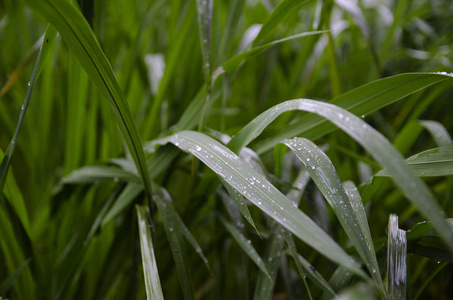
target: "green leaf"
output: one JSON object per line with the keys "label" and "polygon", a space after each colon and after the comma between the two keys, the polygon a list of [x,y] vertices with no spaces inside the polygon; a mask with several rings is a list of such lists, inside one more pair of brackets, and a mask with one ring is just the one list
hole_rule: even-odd
{"label": "green leaf", "polygon": [[164,299],[161,287],[156,261],[155,259],[153,245],[149,225],[147,218],[149,214],[145,206],[136,206],[138,221],[140,241],[141,250],[143,267],[145,280],[145,285],[146,289],[147,299]]}
{"label": "green leaf", "polygon": [[260,269],[264,273],[265,273],[268,278],[272,280],[269,274],[263,261],[258,253],[253,246],[250,240],[245,237],[236,227],[232,225],[223,217],[220,214],[219,217],[222,223],[239,245],[250,258]]}
{"label": "green leaf", "polygon": [[146,145],[146,149],[152,151],[156,145],[163,144],[171,142],[182,150],[191,153],[204,163],[244,196],[267,214],[302,240],[311,246],[319,252],[332,260],[344,266],[359,276],[366,278],[366,275],[361,271],[356,262],[347,255],[341,247],[334,241],[307,216],[301,211],[294,207],[293,204],[260,174],[250,167],[245,162],[223,145],[209,137],[201,133],[190,131],[182,131],[170,137],[154,141]]}
{"label": "green leaf", "polygon": [[[435,176],[446,176],[453,175],[453,146],[449,146],[445,147],[435,148],[421,152],[406,159],[406,162],[411,168],[416,175],[424,177]],[[381,170],[383,171],[378,172],[375,176],[389,176],[385,170]]]}
{"label": "green leaf", "polygon": [[240,66],[242,62],[248,58],[261,52],[274,45],[291,40],[300,38],[313,35],[325,33],[327,31],[311,31],[293,35],[285,38],[268,43],[264,45],[258,46],[246,51],[239,54],[231,58],[222,65],[222,68],[229,74],[233,74]]}
{"label": "green leaf", "polygon": [[[378,285],[384,291],[383,284],[380,275],[379,269],[367,220],[357,191],[351,195],[354,199],[350,200],[331,161],[323,151],[312,142],[303,138],[295,138],[291,140],[285,140],[283,143],[289,147],[303,163],[317,186],[333,209],[342,226]],[[360,206],[355,208],[356,204]]]}
{"label": "green leaf", "polygon": [[62,179],[62,183],[66,184],[89,183],[100,181],[112,181],[116,182],[121,181],[129,181],[136,182],[140,183],[140,179],[134,174],[124,170],[116,167],[96,166],[86,166],[72,172],[67,176]]}
{"label": "green leaf", "polygon": [[442,211],[424,182],[413,173],[405,162],[401,155],[390,143],[385,137],[358,117],[351,113],[337,106],[327,103],[306,99],[300,99],[296,100],[289,100],[273,107],[261,114],[240,131],[228,144],[233,151],[238,151],[261,133],[264,129],[269,124],[282,113],[291,110],[301,110],[315,113],[327,119],[344,131],[353,138],[369,152],[374,158],[391,176],[396,185],[403,191],[406,197],[414,203],[422,214],[435,224],[434,226],[447,243],[452,250],[453,248],[453,234],[446,229],[444,217]]}
{"label": "green leaf", "polygon": [[277,6],[269,17],[263,25],[259,33],[253,42],[253,46],[255,46],[262,40],[270,34],[277,26],[288,14],[293,13],[297,10],[299,6],[308,2],[309,1],[303,0],[282,0]]}
{"label": "green leaf", "polygon": [[453,146],[453,142],[451,137],[445,127],[440,123],[436,121],[420,120],[418,122],[428,130],[438,146],[440,147],[445,146]]}
{"label": "green leaf", "polygon": [[[358,116],[363,116],[371,113],[405,97],[424,89],[434,84],[440,83],[449,80],[453,80],[453,77],[448,75],[435,73],[407,73],[381,79],[365,84],[357,88],[343,94],[329,102],[345,109]],[[335,130],[335,126],[329,123],[324,119],[311,115],[303,117],[299,120],[288,125],[281,132],[270,138],[259,143],[256,147],[256,152],[260,154],[269,150],[275,145],[284,139],[302,135],[306,138],[313,140],[323,136]],[[252,139],[245,141],[244,136],[250,128],[245,127],[233,138],[228,147],[234,151],[247,145]]]}
{"label": "green leaf", "polygon": [[181,220],[179,220],[176,212],[171,201],[171,197],[165,189],[156,185],[153,185],[153,198],[162,217],[163,224],[175,263],[181,285],[183,294],[185,299],[194,299],[194,294],[191,281],[191,278],[186,256],[186,252],[182,235],[183,234],[181,224]]}
{"label": "green leaf", "polygon": [[50,0],[26,0],[27,4],[34,10],[39,13],[42,17],[56,28],[69,48],[71,52],[78,60],[96,86],[104,97],[108,99],[113,110],[119,127],[127,146],[140,174],[147,195],[151,195],[150,180],[147,170],[145,159],[139,135],[136,127],[127,101],[117,82],[110,64],[105,56],[96,39],[96,38],[89,25],[79,10],[68,1]]}

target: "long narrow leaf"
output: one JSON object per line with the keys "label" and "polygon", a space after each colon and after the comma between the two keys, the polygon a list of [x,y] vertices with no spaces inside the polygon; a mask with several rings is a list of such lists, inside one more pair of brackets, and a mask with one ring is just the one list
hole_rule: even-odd
{"label": "long narrow leaf", "polygon": [[161,287],[156,261],[155,259],[153,245],[150,231],[149,226],[147,219],[147,211],[146,207],[142,206],[136,206],[138,220],[140,239],[141,250],[145,281],[146,292],[148,300],[155,299],[164,299]]}
{"label": "long narrow leaf", "polygon": [[359,276],[366,277],[360,269],[355,261],[345,253],[343,249],[336,243],[306,215],[301,211],[295,208],[290,201],[261,175],[250,167],[245,162],[223,145],[209,137],[201,133],[190,131],[183,131],[162,140],[153,141],[145,147],[152,151],[157,144],[164,144],[171,142],[182,150],[186,151],[194,155],[253,203],[259,208],[302,240],[330,259],[347,268]]}
{"label": "long narrow leaf", "polygon": [[346,193],[334,167],[327,155],[322,151],[312,142],[306,139],[300,138],[295,138],[291,140],[285,140],[284,142],[300,159],[303,163],[321,192],[336,214],[340,223],[347,234],[378,285],[384,291],[383,284],[380,275],[377,261],[372,242],[371,236],[365,235],[362,229],[365,227],[369,230],[366,218],[363,220],[363,214],[357,214],[354,208],[355,203],[351,201]]}
{"label": "long narrow leaf", "polygon": [[127,101],[113,73],[111,66],[98,43],[95,36],[87,22],[79,10],[68,1],[50,0],[26,0],[27,4],[56,28],[68,46],[72,53],[78,60],[102,95],[108,99],[115,114],[118,125],[129,150],[136,165],[144,185],[147,195],[151,195],[150,181],[146,166],[146,163],[138,131],[136,127]]}
{"label": "long narrow leaf", "polygon": [[[453,80],[453,76],[447,74],[431,73],[408,73],[394,76],[373,81],[343,94],[329,102],[345,109],[358,116],[363,116],[371,113],[392,103],[426,88],[434,84],[440,83],[449,80]],[[259,154],[269,150],[284,139],[302,135],[311,140],[321,137],[334,130],[336,128],[325,120],[316,116],[309,115],[302,118],[298,121],[288,125],[284,130],[269,139],[262,142],[256,147],[256,152]],[[242,145],[243,134],[240,133],[233,138],[230,144],[233,151],[247,145],[249,141]]]}
{"label": "long narrow leaf", "polygon": [[422,214],[432,221],[436,229],[452,250],[453,248],[453,234],[446,229],[445,218],[433,196],[424,182],[413,173],[405,162],[401,155],[390,143],[385,137],[361,119],[353,114],[337,106],[327,103],[306,99],[298,99],[296,100],[290,100],[271,108],[256,118],[240,131],[236,137],[236,140],[232,139],[229,145],[233,151],[237,151],[247,144],[261,133],[267,125],[282,113],[291,110],[301,110],[315,113],[327,119],[351,136],[375,158],[392,177],[393,181],[416,206]]}

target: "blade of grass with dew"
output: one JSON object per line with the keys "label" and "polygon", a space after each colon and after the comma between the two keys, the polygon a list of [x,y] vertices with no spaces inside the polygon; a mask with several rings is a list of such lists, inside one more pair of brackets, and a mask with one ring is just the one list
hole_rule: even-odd
{"label": "blade of grass with dew", "polygon": [[132,157],[136,165],[143,183],[147,196],[151,196],[150,180],[147,171],[145,159],[140,138],[136,127],[127,101],[116,80],[111,66],[100,47],[92,30],[79,10],[69,2],[65,1],[51,0],[26,0],[27,4],[47,21],[54,26],[68,46],[72,53],[77,59],[101,93],[109,102],[115,114],[118,125]]}
{"label": "blade of grass with dew", "polygon": [[296,12],[299,6],[308,2],[308,0],[282,0],[276,7],[261,28],[260,32],[254,40],[252,45],[254,47],[262,40],[270,34],[277,26],[288,14]]}
{"label": "blade of grass with dew", "polygon": [[[281,256],[283,253],[284,243],[283,234],[282,236],[283,227],[275,221],[271,226],[270,234],[268,239],[269,241],[266,246],[266,266],[271,277],[270,279],[262,273],[258,277],[255,288],[254,299],[272,299],[275,286],[277,273],[281,265]],[[308,172],[302,168],[293,184],[293,189],[286,195],[296,208],[310,179]],[[305,282],[303,276],[302,278]]]}
{"label": "blade of grass with dew", "polygon": [[177,216],[176,212],[172,206],[171,197],[165,189],[156,185],[153,185],[153,198],[162,217],[163,224],[175,264],[184,297],[184,299],[194,299],[194,293],[191,280],[190,271],[188,267],[184,242],[182,238],[182,231]]}
{"label": "blade of grass with dew", "polygon": [[228,74],[232,74],[237,71],[241,64],[243,62],[250,57],[259,53],[267,49],[272,46],[288,41],[304,37],[320,34],[327,32],[328,31],[311,31],[297,34],[278,40],[273,41],[264,45],[258,46],[234,56],[225,62],[222,67]]}
{"label": "blade of grass with dew", "polygon": [[348,111],[332,104],[308,99],[298,99],[284,102],[271,108],[260,115],[243,128],[236,136],[236,141],[234,137],[228,145],[233,151],[237,151],[254,139],[277,117],[284,112],[292,110],[301,110],[314,113],[327,119],[344,131],[354,139],[371,154],[374,158],[391,176],[396,185],[401,189],[407,198],[415,204],[421,214],[422,214],[435,224],[435,228],[444,239],[451,249],[453,249],[453,234],[446,230],[445,221],[442,211],[425,183],[413,173],[400,154],[390,143],[384,136],[361,119]]}
{"label": "blade of grass with dew", "polygon": [[25,116],[28,107],[38,71],[38,67],[40,63],[41,53],[44,46],[41,46],[35,63],[31,78],[28,84],[27,92],[25,98],[24,103],[21,107],[21,110],[14,134],[9,144],[1,162],[0,167],[0,191],[2,193],[5,182],[10,163],[15,147]]}
{"label": "blade of grass with dew", "polygon": [[436,121],[423,120],[419,120],[419,123],[428,130],[431,135],[439,147],[446,146],[453,146],[453,142],[451,137],[445,127],[440,123]]}
{"label": "blade of grass with dew", "polygon": [[390,215],[389,219],[388,232],[387,266],[387,281],[388,291],[392,300],[406,300],[407,267],[406,257],[407,255],[407,247],[406,232],[398,228],[398,217],[395,215]]}
{"label": "blade of grass with dew", "polygon": [[259,268],[263,273],[265,273],[268,278],[271,278],[263,261],[260,256],[251,243],[251,241],[244,236],[238,229],[227,221],[223,216],[219,215],[219,218],[224,226],[234,239],[244,251],[247,255]]}
{"label": "blade of grass with dew", "polygon": [[372,246],[372,241],[371,236],[366,235],[363,229],[365,225],[369,233],[366,216],[363,221],[364,214],[358,214],[354,208],[355,203],[350,200],[331,161],[323,151],[312,142],[303,138],[295,138],[291,140],[285,140],[283,143],[289,147],[305,166],[315,183],[333,209],[340,223],[345,231],[379,287],[384,291],[383,283],[380,274],[375,252]]}
{"label": "blade of grass with dew", "polygon": [[[446,176],[453,175],[453,146],[447,146],[427,150],[414,155],[405,160],[415,174],[422,177],[437,176]],[[385,170],[381,170],[374,176],[389,176]]]}
{"label": "blade of grass with dew", "polygon": [[343,266],[361,277],[366,278],[366,275],[359,268],[357,262],[347,255],[341,247],[334,241],[307,216],[301,211],[294,208],[293,204],[260,174],[247,165],[245,162],[223,145],[211,138],[199,132],[187,131],[182,131],[172,136],[159,140],[152,141],[146,145],[145,150],[152,151],[156,145],[160,145],[168,143],[172,143],[181,149],[194,155],[236,189],[244,196],[272,218],[289,230],[306,243],[325,256]]}
{"label": "blade of grass with dew", "polygon": [[235,189],[224,180],[220,177],[220,179],[222,183],[228,192],[228,193],[233,200],[236,204],[238,209],[243,216],[255,230],[258,234],[259,234],[251,215],[246,202],[242,195]]}
{"label": "blade of grass with dew", "polygon": [[[426,88],[434,84],[440,83],[449,80],[453,80],[453,76],[435,73],[407,73],[376,80],[349,91],[328,102],[348,110],[354,114],[359,116],[363,116],[371,113],[392,103]],[[272,137],[261,142],[254,148],[259,155],[269,150],[284,139],[302,135],[308,139],[313,140],[323,136],[335,130],[335,126],[329,123],[325,120],[316,116],[308,115],[293,123],[286,126],[284,130]],[[245,132],[235,136],[228,147],[235,152],[243,146],[246,146],[250,141],[246,142],[242,140],[247,133]]]}
{"label": "blade of grass with dew", "polygon": [[147,219],[149,213],[146,207],[137,205],[136,207],[138,219],[140,242],[141,250],[145,281],[145,285],[146,289],[147,299],[164,299],[163,295],[160,281],[158,273],[157,264],[155,259],[153,245],[150,231],[149,226]]}

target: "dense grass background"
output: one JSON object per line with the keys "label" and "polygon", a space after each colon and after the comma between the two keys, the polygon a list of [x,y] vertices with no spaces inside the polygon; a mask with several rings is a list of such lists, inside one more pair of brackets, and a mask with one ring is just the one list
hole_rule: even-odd
{"label": "dense grass background", "polygon": [[[438,219],[436,202],[448,219],[453,213],[452,87],[453,53],[453,7],[450,1],[275,1],[271,0],[189,1],[161,1],[127,0],[102,1],[2,0],[0,4],[0,157],[12,157],[0,198],[0,299],[142,299],[161,289],[166,299],[322,299],[340,295],[346,299],[380,298],[403,299],[452,299],[453,257],[444,242],[453,231],[450,220]],[[353,129],[342,131],[328,122],[319,125],[304,105],[285,113],[263,113],[274,106],[299,97],[331,102],[352,112],[387,138],[404,158],[429,150],[413,162],[415,173],[396,173],[386,167],[386,173],[398,179],[375,175],[386,164],[398,166],[398,156],[373,136],[353,139]],[[280,143],[295,136],[308,138],[322,149],[329,159],[321,161],[322,151],[311,159],[307,151],[296,152],[303,145],[315,153],[320,149],[304,139],[285,141],[295,154]],[[407,269],[394,266],[392,252],[404,259],[407,239]],[[264,121],[261,134],[252,135],[258,123],[245,126],[259,115]],[[341,180],[347,189],[342,197],[342,184],[330,198],[328,189]],[[326,232],[326,244],[315,244],[317,229]],[[285,207],[281,215],[272,213],[273,204]],[[350,202],[349,211],[334,206],[342,201]],[[364,262],[361,269],[342,256]],[[240,161],[227,147],[237,153],[244,147]],[[17,141],[13,137],[18,126],[22,126]],[[37,80],[31,80],[36,60]],[[302,211],[314,221],[302,221]],[[336,117],[347,113],[331,110]],[[348,122],[340,117],[337,127]],[[425,183],[430,192],[423,198]],[[321,114],[331,111],[322,105]]]}

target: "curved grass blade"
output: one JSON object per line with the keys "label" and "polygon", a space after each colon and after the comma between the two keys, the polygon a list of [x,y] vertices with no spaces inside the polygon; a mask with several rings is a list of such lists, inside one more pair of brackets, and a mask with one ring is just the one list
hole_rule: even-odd
{"label": "curved grass blade", "polygon": [[[350,200],[331,161],[323,151],[312,142],[303,138],[295,138],[291,140],[285,140],[283,143],[289,147],[303,163],[321,192],[333,209],[345,231],[379,287],[385,292],[380,274],[375,252],[372,243],[372,239],[369,230],[365,214],[358,213],[354,207],[359,200],[361,205],[360,198],[355,201]],[[369,235],[365,235],[364,226]],[[353,195],[357,196],[358,193]]]}
{"label": "curved grass blade", "polygon": [[117,82],[110,64],[105,56],[92,31],[89,25],[79,10],[68,1],[50,0],[26,0],[27,4],[34,10],[39,13],[42,17],[56,28],[68,46],[72,53],[78,60],[102,95],[108,99],[116,117],[117,122],[124,139],[138,170],[148,197],[151,195],[150,179],[147,171],[145,159],[138,131],[136,127],[127,101]]}
{"label": "curved grass blade", "polygon": [[29,258],[23,262],[11,275],[0,283],[0,295],[6,295],[13,286],[19,277],[30,262],[32,258]]}
{"label": "curved grass blade", "polygon": [[341,247],[328,235],[321,229],[306,215],[301,211],[294,208],[293,204],[260,174],[254,170],[245,162],[223,145],[202,133],[190,131],[182,131],[172,136],[159,140],[154,141],[148,144],[145,149],[153,151],[153,148],[157,145],[171,142],[182,150],[191,153],[199,159],[255,205],[306,243],[325,256],[343,266],[363,278],[368,278],[358,266],[357,262],[347,255]]}
{"label": "curved grass blade", "polygon": [[237,228],[229,223],[223,216],[219,215],[219,218],[224,226],[236,241],[239,245],[249,257],[259,268],[268,278],[272,280],[263,261],[260,256],[251,243],[251,241],[246,238]]}
{"label": "curved grass blade", "polygon": [[423,215],[433,222],[435,228],[443,238],[449,247],[453,250],[453,234],[446,229],[445,217],[426,184],[411,171],[409,166],[405,162],[401,155],[390,143],[385,137],[361,119],[353,114],[337,106],[327,103],[306,99],[298,99],[284,102],[271,108],[260,115],[241,130],[236,137],[232,139],[229,145],[233,151],[238,151],[261,133],[267,125],[282,113],[291,110],[301,110],[314,113],[327,119],[344,131],[353,138],[369,152],[374,158],[391,176],[396,185],[401,189],[409,200],[411,200]]}
{"label": "curved grass blade", "polygon": [[[366,115],[403,98],[435,84],[443,82],[447,80],[453,80],[453,76],[447,74],[429,73],[405,73],[377,80],[363,85],[357,88],[347,92],[334,99],[329,102],[345,109],[358,116]],[[302,135],[311,140],[321,137],[335,130],[335,127],[324,119],[317,116],[308,115],[301,118],[300,120],[286,126],[284,130],[269,139],[259,143],[256,148],[256,152],[260,154],[269,150],[284,139]],[[246,129],[244,128],[237,136],[233,138],[230,149],[240,148],[247,145],[249,141],[242,145],[244,136],[241,132]]]}
{"label": "curved grass blade", "polygon": [[327,32],[328,31],[309,31],[311,32],[306,32],[298,34],[293,35],[282,39],[273,41],[269,43],[259,46],[253,48],[237,55],[231,58],[222,65],[222,68],[229,74],[233,74],[240,66],[242,62],[248,58],[261,52],[272,46],[291,40],[300,38],[313,35],[320,34]]}
{"label": "curved grass blade", "polygon": [[161,287],[156,261],[155,259],[153,245],[148,221],[147,220],[147,214],[148,216],[147,208],[143,206],[136,206],[138,220],[140,240],[142,259],[145,281],[145,285],[146,289],[147,299],[164,299]]}
{"label": "curved grass blade", "polygon": [[136,182],[140,183],[140,179],[134,174],[119,168],[114,167],[98,166],[86,166],[72,172],[67,176],[62,179],[62,183],[66,184],[89,183],[99,181],[112,181],[116,182],[121,181],[129,181]]}
{"label": "curved grass blade", "polygon": [[389,219],[388,234],[387,264],[388,290],[392,300],[405,300],[406,298],[407,266],[406,265],[407,247],[406,232],[398,228],[398,217],[395,215],[391,215]]}
{"label": "curved grass blade", "polygon": [[270,34],[277,26],[289,13],[297,11],[298,7],[308,2],[307,0],[282,0],[277,6],[269,17],[263,25],[259,33],[253,42],[253,46],[255,46],[262,40]]}
{"label": "curved grass blade", "polygon": [[[453,175],[453,146],[449,146],[447,147],[443,147],[430,149],[419,153],[410,157],[406,159],[406,163],[410,166],[412,170],[416,175],[424,177],[433,176],[446,176]],[[389,176],[385,170],[381,170],[374,176]]]}
{"label": "curved grass blade", "polygon": [[440,147],[445,146],[453,146],[453,142],[451,137],[445,127],[440,123],[436,121],[424,120],[419,120],[419,123],[423,126],[428,130],[438,146]]}
{"label": "curved grass blade", "polygon": [[192,286],[190,273],[188,267],[184,242],[182,238],[182,231],[178,219],[177,214],[172,205],[171,201],[171,197],[165,189],[159,186],[153,185],[153,198],[162,217],[164,227],[173,257],[181,285],[183,294],[185,299],[194,299],[194,292]]}

